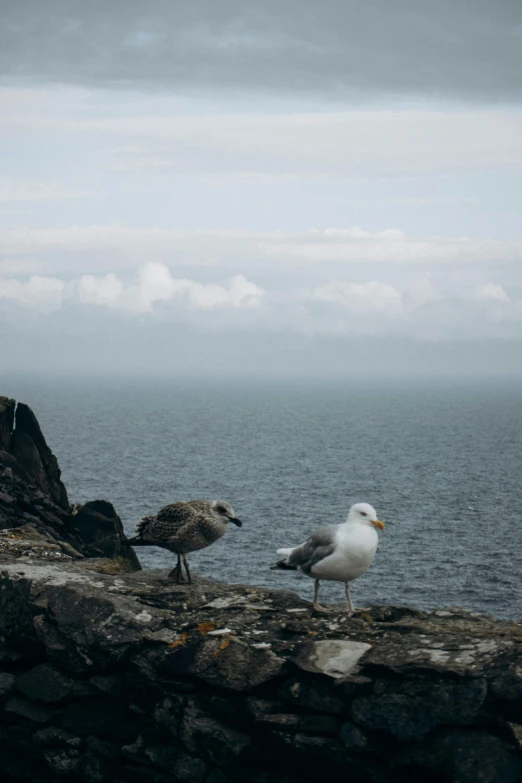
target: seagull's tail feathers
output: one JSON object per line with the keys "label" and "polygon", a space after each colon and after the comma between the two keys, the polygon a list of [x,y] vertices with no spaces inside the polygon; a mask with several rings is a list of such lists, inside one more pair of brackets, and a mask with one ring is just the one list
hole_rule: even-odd
{"label": "seagull's tail feathers", "polygon": [[297,566],[289,564],[288,561],[289,556],[293,553],[293,548],[283,548],[277,550],[277,554],[284,555],[285,557],[270,567],[270,570],[297,570]]}
{"label": "seagull's tail feathers", "polygon": [[133,546],[148,546],[151,542],[147,538],[148,529],[150,525],[157,518],[153,515],[145,516],[137,522],[137,536],[127,540],[126,544]]}

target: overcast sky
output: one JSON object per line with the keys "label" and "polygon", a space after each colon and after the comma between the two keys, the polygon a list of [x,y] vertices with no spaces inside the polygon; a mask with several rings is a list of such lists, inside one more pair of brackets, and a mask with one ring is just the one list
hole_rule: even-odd
{"label": "overcast sky", "polygon": [[35,369],[184,375],[344,375],[469,373],[491,375],[522,372],[522,3],[518,0],[257,0],[89,0],[17,0],[0,8],[0,353],[3,370]]}

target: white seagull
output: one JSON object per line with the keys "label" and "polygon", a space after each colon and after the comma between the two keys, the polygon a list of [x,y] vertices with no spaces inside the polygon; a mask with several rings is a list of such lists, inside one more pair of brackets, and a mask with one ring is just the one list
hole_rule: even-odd
{"label": "white seagull", "polygon": [[350,508],[346,522],[341,524],[324,526],[311,535],[304,543],[293,548],[278,549],[277,553],[286,556],[272,567],[272,570],[300,570],[308,576],[315,579],[315,587],[313,607],[316,611],[325,612],[330,611],[317,603],[320,580],[344,582],[350,617],[358,610],[354,609],[350,594],[349,583],[366,572],[373,560],[378,546],[378,537],[375,527],[384,530],[385,526],[378,518],[375,509],[367,503],[357,503]]}

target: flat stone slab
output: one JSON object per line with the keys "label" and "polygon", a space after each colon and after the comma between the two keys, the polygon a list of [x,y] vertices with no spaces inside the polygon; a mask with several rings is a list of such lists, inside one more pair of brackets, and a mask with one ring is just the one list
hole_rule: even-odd
{"label": "flat stone slab", "polygon": [[371,645],[365,642],[334,640],[324,640],[305,644],[299,650],[297,655],[294,659],[295,663],[302,669],[310,672],[321,673],[333,678],[339,678],[358,673],[359,669],[358,663],[362,656],[371,649]]}

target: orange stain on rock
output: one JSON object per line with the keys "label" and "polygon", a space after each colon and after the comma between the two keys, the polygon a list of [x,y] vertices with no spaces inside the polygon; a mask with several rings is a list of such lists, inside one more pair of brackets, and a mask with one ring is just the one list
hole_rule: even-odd
{"label": "orange stain on rock", "polygon": [[201,635],[206,635],[210,632],[216,629],[217,626],[216,623],[210,622],[203,622],[199,624],[198,625],[198,630]]}
{"label": "orange stain on rock", "polygon": [[169,644],[169,648],[175,648],[179,646],[181,646],[185,644],[188,638],[188,632],[184,631],[181,636],[181,639],[176,641]]}
{"label": "orange stain on rock", "polygon": [[223,639],[218,648],[213,653],[214,657],[215,656],[219,655],[221,651],[227,648],[230,644],[230,640],[228,637],[227,639]]}

